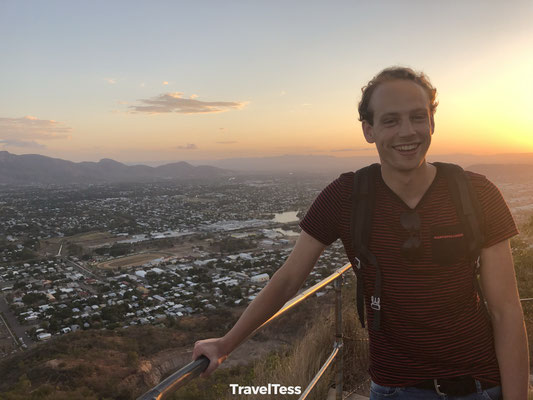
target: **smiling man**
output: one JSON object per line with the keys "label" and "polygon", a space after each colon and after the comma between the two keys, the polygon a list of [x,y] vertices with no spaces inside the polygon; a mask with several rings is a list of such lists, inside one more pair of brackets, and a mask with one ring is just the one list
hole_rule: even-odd
{"label": "smiling man", "polygon": [[302,232],[290,256],[225,337],[196,342],[193,358],[205,354],[211,361],[206,373],[210,374],[252,331],[272,315],[298,291],[326,246],[340,238],[358,277],[358,307],[361,323],[369,322],[371,399],[499,399],[526,400],[528,384],[528,351],[522,311],[517,290],[509,239],[518,232],[511,215],[498,189],[483,176],[465,171],[451,164],[426,163],[426,155],[435,129],[436,91],[425,75],[407,68],[393,67],[380,72],[364,87],[359,109],[365,140],[375,143],[381,162],[358,171],[343,174],[321,192],[300,224]]}

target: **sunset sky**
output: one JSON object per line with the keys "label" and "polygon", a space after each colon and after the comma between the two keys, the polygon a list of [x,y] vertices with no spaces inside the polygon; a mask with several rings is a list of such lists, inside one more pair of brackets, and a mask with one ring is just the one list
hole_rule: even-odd
{"label": "sunset sky", "polygon": [[316,1],[0,1],[0,149],[17,154],[34,153],[76,161],[97,161],[103,157],[125,162],[159,162],[300,154],[347,156],[376,154],[374,148],[364,141],[356,109],[362,86],[384,67],[401,64],[426,72],[440,94],[431,154],[533,152],[533,1],[457,1],[453,2],[399,1]]}

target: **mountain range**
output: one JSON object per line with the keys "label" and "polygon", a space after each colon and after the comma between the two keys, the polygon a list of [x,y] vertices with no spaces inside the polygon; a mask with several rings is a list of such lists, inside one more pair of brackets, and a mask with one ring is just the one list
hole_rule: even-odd
{"label": "mountain range", "polygon": [[110,159],[103,159],[98,162],[75,162],[33,154],[17,155],[4,151],[0,151],[0,184],[28,185],[37,184],[101,183],[151,181],[170,179],[210,179],[220,177],[230,176],[233,172],[210,166],[193,166],[186,162],[177,162],[155,167],[143,165],[135,165],[129,166]]}
{"label": "mountain range", "polygon": [[[5,151],[0,151],[0,184],[26,185],[39,184],[49,184],[138,182],[177,179],[195,179],[193,180],[228,178],[235,175],[304,173],[313,174],[319,173],[333,177],[343,172],[355,170],[371,163],[379,161],[377,156],[341,157],[309,155],[289,155],[273,157],[241,158],[225,159],[207,162],[212,165],[194,165],[183,161],[170,163],[154,167],[140,164],[128,165],[106,158],[96,162],[75,162],[33,154],[16,155]],[[484,156],[464,154],[441,155],[428,157],[428,161],[454,162],[469,170],[483,174],[496,181],[518,182],[531,179],[533,175],[533,153],[501,154]]]}

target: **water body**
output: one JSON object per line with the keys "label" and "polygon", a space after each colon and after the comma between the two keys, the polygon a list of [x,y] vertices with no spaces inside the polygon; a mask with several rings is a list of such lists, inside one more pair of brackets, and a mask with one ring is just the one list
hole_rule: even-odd
{"label": "water body", "polygon": [[298,211],[288,211],[286,212],[274,214],[274,216],[273,221],[279,223],[287,223],[299,221],[298,217],[297,216]]}
{"label": "water body", "polygon": [[277,228],[273,230],[280,233],[284,234],[282,235],[291,236],[299,236],[300,233],[292,230],[284,230],[280,228]]}

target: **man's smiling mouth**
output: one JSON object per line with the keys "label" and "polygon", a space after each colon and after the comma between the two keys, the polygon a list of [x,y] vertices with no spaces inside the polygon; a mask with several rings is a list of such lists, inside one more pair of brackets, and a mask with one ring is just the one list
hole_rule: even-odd
{"label": "man's smiling mouth", "polygon": [[420,145],[420,143],[415,143],[411,144],[405,144],[393,146],[394,149],[399,151],[402,152],[408,152],[416,150]]}

